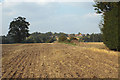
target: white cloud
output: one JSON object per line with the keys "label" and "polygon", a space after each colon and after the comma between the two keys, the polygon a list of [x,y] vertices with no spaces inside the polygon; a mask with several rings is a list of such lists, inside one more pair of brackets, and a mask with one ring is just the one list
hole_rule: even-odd
{"label": "white cloud", "polygon": [[[47,5],[49,2],[58,2],[61,3],[61,2],[94,2],[94,0],[5,0],[3,1],[4,4],[8,4],[8,7],[9,5],[14,6],[20,3],[22,3],[22,2],[33,2],[40,5]],[[8,3],[11,3],[11,4],[8,4]],[[12,3],[11,2],[12,2]],[[11,5],[12,4],[12,5]]]}
{"label": "white cloud", "polygon": [[51,2],[53,0],[6,0],[3,2]]}
{"label": "white cloud", "polygon": [[94,0],[56,0],[54,1],[61,2],[94,2]]}
{"label": "white cloud", "polygon": [[21,3],[17,2],[3,2],[2,5],[4,8],[10,8],[18,5],[19,4]]}
{"label": "white cloud", "polygon": [[50,2],[92,2],[96,1],[103,2],[119,2],[119,0],[100,0],[102,1],[98,0],[4,0],[4,2],[43,2],[41,3]]}
{"label": "white cloud", "polygon": [[[37,5],[42,3],[37,3],[37,4],[33,2],[32,3],[12,2],[4,2],[3,5],[3,34],[7,34],[8,29],[9,25],[9,24],[13,19],[14,18],[20,16],[26,17],[28,21],[31,25],[30,26],[30,32],[34,32],[36,31],[40,32],[53,31],[59,32],[60,31],[71,33],[71,32],[75,33],[73,32],[83,31],[83,33],[88,32],[93,32],[98,31],[98,28],[95,27],[99,24],[96,23],[99,21],[96,14],[92,13],[93,12],[91,3],[85,4],[87,3],[59,3],[52,3],[47,4],[47,3],[40,5]],[[87,28],[92,27],[91,31],[90,31],[84,28],[86,27]],[[91,12],[91,13],[87,14],[89,12]],[[43,6],[44,4],[46,6]],[[42,2],[44,3],[44,1]],[[86,16],[86,20],[85,18]],[[78,6],[75,6],[76,5]],[[85,6],[86,5],[88,6]],[[85,14],[87,15],[84,15]],[[97,17],[94,17],[95,16]]]}
{"label": "white cloud", "polygon": [[44,5],[49,4],[47,3],[52,1],[40,0],[4,0],[3,4],[8,5],[5,7],[10,6],[15,6],[22,3],[26,2],[30,2],[42,5]]}
{"label": "white cloud", "polygon": [[0,7],[2,3],[0,1]]}
{"label": "white cloud", "polygon": [[2,2],[3,14],[8,16],[12,16],[16,14],[16,11],[13,9],[19,4],[21,3],[15,2],[4,2],[3,4]]}
{"label": "white cloud", "polygon": [[5,2],[94,2],[94,0],[5,0]]}

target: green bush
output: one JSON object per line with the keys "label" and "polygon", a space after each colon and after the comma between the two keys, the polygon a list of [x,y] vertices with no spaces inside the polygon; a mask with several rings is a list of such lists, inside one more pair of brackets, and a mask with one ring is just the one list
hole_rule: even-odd
{"label": "green bush", "polygon": [[61,35],[60,36],[58,39],[59,42],[63,42],[67,40],[67,37],[63,34]]}
{"label": "green bush", "polygon": [[73,36],[71,36],[70,39],[70,41],[75,40],[79,40]]}
{"label": "green bush", "polygon": [[56,39],[54,36],[50,36],[49,33],[44,34],[42,33],[34,32],[36,33],[32,33],[29,37],[26,38],[25,42],[28,43],[51,43],[57,40]]}

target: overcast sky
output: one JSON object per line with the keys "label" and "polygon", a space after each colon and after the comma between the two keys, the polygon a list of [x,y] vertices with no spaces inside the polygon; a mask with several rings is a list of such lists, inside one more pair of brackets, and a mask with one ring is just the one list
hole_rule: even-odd
{"label": "overcast sky", "polygon": [[[29,27],[30,33],[35,32],[49,32],[47,31],[56,32],[75,33],[81,32],[82,33],[98,33],[100,32],[99,27],[98,25],[101,19],[101,15],[96,14],[94,9],[93,6],[94,2],[41,2],[43,3],[39,2],[11,2],[3,1],[2,6],[2,35],[6,35],[8,33],[9,27],[10,22],[15,18],[16,18],[19,16],[25,17],[26,19],[26,21],[30,22],[30,26]],[[0,5],[0,11],[1,9],[1,3]],[[0,16],[1,18],[1,14]]]}

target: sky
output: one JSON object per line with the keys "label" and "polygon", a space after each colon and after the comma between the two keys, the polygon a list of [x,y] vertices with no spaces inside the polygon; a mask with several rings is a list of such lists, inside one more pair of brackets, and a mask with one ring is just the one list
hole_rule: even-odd
{"label": "sky", "polygon": [[13,0],[11,2],[6,0],[7,1],[2,1],[2,5],[0,2],[0,9],[2,13],[2,15],[0,12],[0,17],[2,17],[2,20],[1,19],[0,22],[2,21],[2,26],[0,29],[2,28],[2,35],[6,35],[8,33],[9,29],[10,22],[15,18],[16,18],[19,16],[25,17],[26,19],[30,24],[29,28],[30,32],[30,33],[37,32],[41,32],[43,33],[51,31],[52,32],[62,32],[70,34],[71,33],[79,33],[77,32],[86,33],[100,33],[100,30],[98,24],[99,24],[101,19],[101,15],[95,13],[94,6],[93,8],[94,3],[93,1],[87,2],[67,2],[69,1],[63,2],[59,2],[55,1],[51,2],[47,1],[45,2],[42,0],[41,1],[43,2],[33,2],[32,0],[30,1],[25,2],[23,1],[16,2]]}

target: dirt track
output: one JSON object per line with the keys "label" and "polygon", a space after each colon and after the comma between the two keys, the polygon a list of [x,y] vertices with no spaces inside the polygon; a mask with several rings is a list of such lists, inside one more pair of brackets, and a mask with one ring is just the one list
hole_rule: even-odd
{"label": "dirt track", "polygon": [[48,43],[44,43],[42,44],[17,44],[9,45],[11,44],[3,45],[2,44],[3,49],[2,56],[3,54],[2,61],[2,72],[3,78],[79,78],[91,78],[95,77],[102,78],[117,78],[118,76],[118,56],[116,52],[111,52],[103,50],[96,50],[91,48],[91,49],[83,47],[78,46],[74,46],[66,44],[62,44],[54,43],[52,44]]}

